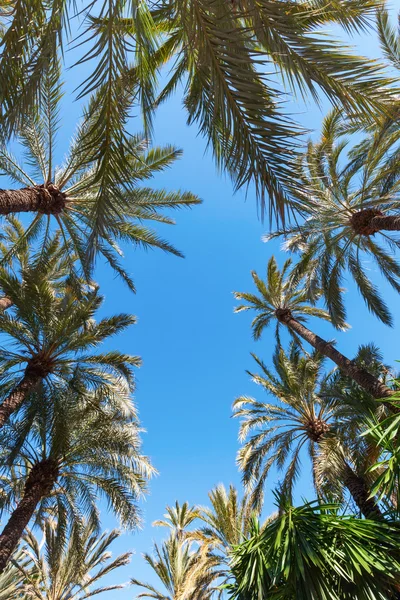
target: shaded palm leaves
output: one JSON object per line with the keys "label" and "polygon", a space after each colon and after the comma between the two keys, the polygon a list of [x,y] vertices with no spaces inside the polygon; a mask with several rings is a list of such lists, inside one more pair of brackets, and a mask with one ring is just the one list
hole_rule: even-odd
{"label": "shaded palm leaves", "polygon": [[[76,255],[79,259],[85,275],[89,280],[96,254],[100,253],[133,291],[135,287],[130,276],[120,264],[123,245],[157,247],[180,256],[180,252],[142,223],[149,221],[171,224],[175,222],[162,211],[197,204],[201,201],[191,193],[169,192],[138,185],[168,167],[179,157],[180,151],[171,146],[150,149],[144,135],[128,136],[124,151],[123,163],[125,171],[119,176],[111,174],[112,181],[103,182],[99,174],[99,158],[87,151],[85,139],[92,127],[93,114],[87,113],[83,122],[80,126],[63,165],[58,167],[54,164],[56,137],[58,127],[61,95],[58,68],[49,74],[49,85],[39,113],[26,121],[19,134],[19,139],[26,153],[25,164],[21,166],[17,159],[3,146],[0,152],[0,169],[16,183],[34,190],[36,185],[43,185],[49,198],[49,207],[41,209],[36,213],[20,243],[32,242],[41,234],[46,236],[50,230],[58,229],[66,243],[72,246]],[[112,161],[121,161],[119,155],[113,151]]]}
{"label": "shaded palm leaves", "polygon": [[297,600],[340,600],[357,598],[363,600],[374,598],[385,599],[394,591],[400,571],[398,533],[397,526],[339,515],[336,505],[313,502],[294,508],[286,498],[281,496],[279,500],[280,515],[263,530],[236,548],[232,562],[233,583],[230,597],[239,600],[263,600],[269,598]]}
{"label": "shaded palm leaves", "polygon": [[352,148],[345,136],[346,128],[339,112],[333,112],[324,119],[321,141],[311,142],[298,167],[299,185],[296,203],[302,216],[300,222],[271,234],[266,239],[281,237],[285,239],[284,248],[299,254],[298,273],[306,276],[310,283],[315,279],[320,287],[333,323],[339,325],[344,322],[346,312],[342,296],[344,279],[349,276],[353,279],[369,310],[386,324],[392,325],[392,317],[385,301],[369,273],[371,260],[380,273],[396,291],[400,292],[400,265],[393,254],[399,247],[398,233],[389,229],[400,229],[392,225],[399,214],[399,156],[397,119],[379,126],[363,141]]}
{"label": "shaded palm leaves", "polygon": [[91,525],[84,523],[81,527],[74,526],[70,534],[66,539],[65,533],[51,520],[46,520],[43,529],[43,539],[39,540],[32,532],[28,532],[24,539],[25,544],[22,551],[31,561],[28,569],[18,565],[25,578],[22,588],[25,600],[61,600],[65,598],[72,600],[79,600],[123,588],[123,584],[107,585],[102,585],[102,579],[117,569],[130,563],[130,552],[112,558],[110,547],[119,536],[119,532],[115,530],[103,533],[99,535]]}

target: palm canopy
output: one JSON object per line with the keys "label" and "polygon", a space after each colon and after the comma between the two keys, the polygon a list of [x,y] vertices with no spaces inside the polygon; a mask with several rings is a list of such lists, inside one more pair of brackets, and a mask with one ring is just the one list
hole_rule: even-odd
{"label": "palm canopy", "polygon": [[[254,339],[259,339],[265,329],[275,320],[277,321],[276,334],[278,341],[282,316],[289,312],[300,322],[306,322],[307,317],[314,316],[327,321],[331,321],[329,313],[313,304],[320,296],[319,289],[306,287],[303,280],[292,276],[294,270],[291,259],[286,260],[280,271],[273,255],[268,262],[266,273],[266,280],[264,281],[253,271],[251,275],[257,289],[258,295],[251,293],[234,292],[235,298],[245,302],[235,308],[235,312],[254,310],[257,314],[251,323]],[[340,328],[346,327],[345,322],[340,322]],[[294,332],[290,331],[294,338],[299,341]]]}
{"label": "palm canopy", "polygon": [[155,543],[153,555],[144,554],[144,559],[154,572],[164,589],[160,590],[152,584],[143,582],[135,578],[131,580],[132,584],[140,587],[144,590],[135,597],[140,598],[144,597],[160,600],[211,600],[216,590],[215,583],[218,578],[218,572],[214,567],[219,563],[209,552],[194,547],[191,541],[179,538],[173,534],[160,546]]}
{"label": "palm canopy", "polygon": [[233,580],[230,597],[236,600],[263,600],[271,597],[284,600],[349,600],[356,597],[365,600],[372,598],[384,600],[394,592],[400,568],[400,558],[397,526],[340,515],[337,505],[321,504],[315,501],[294,508],[286,498],[281,496],[279,500],[280,515],[264,529],[237,547],[232,562]]}
{"label": "palm canopy", "polygon": [[316,279],[322,291],[333,323],[342,324],[346,311],[342,296],[342,286],[346,276],[353,280],[370,311],[387,325],[392,325],[392,317],[378,286],[372,281],[365,265],[372,259],[381,274],[396,291],[400,293],[400,264],[393,254],[399,247],[398,233],[386,230],[375,222],[387,215],[398,217],[400,206],[399,153],[397,121],[380,127],[355,146],[350,146],[351,137],[345,137],[346,127],[340,112],[336,110],[324,119],[321,141],[315,143],[311,142],[299,163],[298,174],[300,182],[295,203],[302,214],[302,220],[295,225],[285,227],[265,237],[266,240],[282,236],[285,241],[284,248],[299,254],[298,272],[311,279]]}
{"label": "palm canopy", "polygon": [[288,1],[284,3],[236,2],[201,0],[149,3],[106,1],[82,11],[79,4],[59,0],[49,9],[44,0],[24,1],[15,5],[4,34],[0,71],[4,85],[0,95],[3,130],[8,133],[16,129],[42,96],[44,75],[64,40],[73,38],[69,24],[72,15],[84,14],[83,33],[78,42],[85,50],[76,63],[94,66],[79,89],[79,97],[91,96],[93,119],[90,131],[85,137],[85,146],[99,157],[98,171],[102,200],[111,202],[108,186],[122,179],[125,171],[124,158],[129,142],[126,130],[130,109],[136,100],[140,102],[149,128],[157,94],[159,68],[171,59],[172,71],[157,101],[164,99],[182,83],[186,83],[184,102],[190,122],[197,122],[201,131],[212,145],[217,162],[230,173],[238,186],[254,182],[263,206],[267,193],[270,200],[270,208],[282,216],[294,182],[291,168],[300,128],[279,108],[286,96],[282,92],[282,83],[292,92],[305,96],[308,91],[317,99],[321,90],[335,104],[343,103],[348,110],[363,111],[370,116],[379,106],[379,100],[387,95],[387,79],[378,63],[355,56],[339,42],[327,36],[322,27],[336,22],[353,33],[367,27],[379,3],[374,0],[349,0],[333,5],[323,0],[316,3]]}
{"label": "palm canopy", "polygon": [[198,508],[194,506],[190,506],[188,502],[180,503],[176,501],[174,506],[166,506],[166,512],[164,515],[164,519],[154,521],[152,526],[163,527],[167,527],[179,538],[185,537],[188,532],[188,528],[199,518],[199,512]]}
{"label": "palm canopy", "polygon": [[273,404],[259,401],[247,396],[238,397],[233,406],[235,417],[241,419],[239,438],[244,444],[238,453],[238,465],[243,474],[243,480],[253,504],[259,506],[262,502],[267,479],[272,468],[283,474],[281,486],[287,496],[292,497],[294,487],[302,472],[302,462],[305,456],[309,457],[314,486],[318,496],[344,500],[346,488],[354,495],[356,491],[354,484],[357,480],[357,489],[367,497],[356,496],[355,500],[364,511],[377,509],[366,504],[372,479],[365,476],[365,472],[376,456],[375,447],[368,438],[359,438],[363,428],[360,420],[380,411],[375,402],[364,403],[363,392],[354,389],[352,394],[360,396],[350,404],[345,404],[334,392],[339,387],[336,375],[323,373],[324,361],[318,354],[305,355],[293,344],[288,354],[281,348],[277,348],[273,358],[274,372],[255,356],[255,360],[261,371],[256,374],[250,373],[252,380],[274,398]]}
{"label": "palm canopy", "polygon": [[67,598],[71,600],[81,600],[101,594],[123,588],[124,584],[102,585],[102,579],[118,569],[128,564],[130,560],[130,552],[124,553],[113,558],[110,546],[119,538],[119,532],[115,530],[98,534],[91,524],[84,523],[74,527],[67,538],[64,531],[58,527],[55,521],[47,519],[43,526],[43,539],[39,540],[31,531],[25,535],[22,553],[31,560],[29,568],[19,567],[25,578],[22,588],[25,600],[63,600]]}
{"label": "palm canopy", "polygon": [[132,315],[122,314],[104,318],[96,322],[94,318],[103,301],[97,289],[83,290],[79,295],[74,287],[64,289],[61,294],[49,281],[30,280],[30,286],[16,278],[6,290],[13,304],[9,311],[0,315],[0,327],[3,338],[3,346],[0,350],[0,359],[2,396],[6,395],[19,379],[21,365],[25,367],[25,372],[39,376],[50,390],[55,383],[67,381],[75,374],[88,385],[95,389],[109,384],[118,384],[120,390],[125,392],[127,398],[134,387],[133,368],[140,365],[140,358],[117,351],[95,352],[95,348],[100,346],[108,339],[135,323],[135,319]]}
{"label": "palm canopy", "polygon": [[[119,410],[118,405],[110,406],[106,393],[94,399],[92,393],[63,386],[54,387],[44,395],[42,391],[31,394],[28,408],[22,419],[6,424],[0,435],[1,456],[0,463],[5,482],[1,502],[2,512],[9,511],[17,502],[17,508],[23,502],[33,485],[40,486],[40,491],[32,516],[38,524],[47,516],[57,516],[59,528],[65,531],[86,519],[90,526],[98,528],[100,524],[100,514],[99,499],[103,499],[125,528],[135,529],[141,521],[137,503],[146,493],[148,480],[155,472],[148,459],[141,451],[141,428],[132,402],[129,413]],[[5,541],[7,526],[0,537],[0,548]],[[12,521],[13,512],[8,523]]]}
{"label": "palm canopy", "polygon": [[[58,68],[54,68],[47,78],[48,86],[43,92],[38,113],[26,119],[18,137],[25,154],[25,164],[20,164],[17,158],[10,153],[4,144],[0,150],[0,169],[10,180],[27,188],[20,191],[26,194],[31,191],[37,199],[33,206],[30,202],[25,208],[10,208],[7,201],[1,212],[6,213],[21,210],[34,211],[34,216],[25,233],[12,249],[18,249],[19,244],[30,242],[42,235],[46,238],[50,231],[58,230],[79,259],[84,274],[89,280],[96,253],[100,254],[134,291],[134,284],[130,275],[122,266],[120,260],[124,245],[141,246],[145,248],[157,247],[182,257],[177,249],[144,224],[146,220],[171,225],[175,221],[163,211],[200,204],[199,198],[192,194],[178,191],[168,192],[162,189],[154,189],[141,184],[156,174],[170,167],[182,152],[172,146],[150,148],[144,134],[130,135],[124,155],[124,174],[119,179],[115,178],[107,187],[107,191],[102,190],[98,172],[98,159],[86,149],[84,138],[92,126],[92,115],[86,113],[63,164],[58,167],[54,164],[58,129],[60,125],[59,115],[61,110],[60,75]],[[7,198],[13,197],[13,189],[7,193]]]}
{"label": "palm canopy", "polygon": [[237,462],[242,472],[245,486],[250,491],[253,504],[259,507],[262,502],[267,478],[272,467],[284,473],[282,485],[287,494],[292,495],[293,487],[300,475],[303,451],[306,451],[311,461],[314,482],[317,492],[321,493],[321,487],[317,477],[317,464],[324,458],[320,456],[319,444],[332,428],[335,418],[335,402],[330,400],[326,401],[318,395],[318,383],[323,379],[323,359],[316,354],[312,356],[303,356],[297,347],[293,345],[288,355],[278,347],[273,358],[275,374],[257,357],[252,355],[262,371],[258,374],[250,373],[253,381],[260,386],[275,399],[275,403],[267,403],[245,396],[238,397],[233,404],[234,417],[241,419],[239,439],[245,443],[238,453]]}

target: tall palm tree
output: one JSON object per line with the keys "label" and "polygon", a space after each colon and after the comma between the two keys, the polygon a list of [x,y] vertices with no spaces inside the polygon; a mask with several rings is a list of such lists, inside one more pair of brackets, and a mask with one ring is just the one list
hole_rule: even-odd
{"label": "tall palm tree", "polygon": [[1,503],[1,509],[11,511],[0,537],[0,572],[4,569],[29,523],[35,518],[35,522],[41,522],[44,517],[50,514],[57,516],[60,527],[80,523],[84,515],[92,527],[99,527],[98,497],[103,497],[124,526],[131,529],[137,527],[139,520],[137,502],[146,491],[147,480],[155,472],[148,460],[141,452],[140,426],[132,404],[129,411],[110,406],[106,392],[103,397],[94,399],[93,392],[76,391],[65,385],[50,389],[46,394],[31,394],[31,406],[25,418],[9,424],[3,428],[0,437],[1,452],[0,467],[6,476]]}
{"label": "tall palm tree", "polygon": [[[296,340],[302,339],[306,341],[322,355],[331,359],[343,373],[351,378],[375,398],[379,399],[390,397],[394,393],[381,380],[338,351],[331,342],[327,341],[315,334],[303,324],[307,317],[313,316],[331,322],[331,317],[327,311],[310,303],[310,290],[303,286],[303,280],[289,271],[292,263],[290,259],[285,262],[282,271],[279,271],[275,258],[272,256],[268,263],[265,283],[254,271],[252,275],[258,294],[236,292],[235,297],[246,302],[235,308],[235,312],[255,310],[257,315],[253,320],[252,325],[254,338],[259,339],[263,331],[275,319],[277,323],[277,336],[281,326],[285,326]],[[319,292],[315,291],[314,300],[318,298]],[[344,326],[343,320],[340,325]]]}
{"label": "tall palm tree", "polygon": [[218,563],[217,559],[206,550],[194,547],[192,542],[186,539],[181,539],[172,533],[168,539],[160,545],[155,544],[153,554],[144,554],[144,559],[154,572],[163,586],[162,590],[157,589],[154,585],[132,578],[131,583],[144,589],[136,598],[146,597],[158,600],[210,600],[216,591],[215,583],[218,578],[218,572],[215,568]]}
{"label": "tall palm tree", "polygon": [[91,126],[91,120],[89,114],[80,126],[63,165],[57,167],[54,163],[62,95],[59,69],[56,65],[48,75],[38,113],[26,120],[19,133],[19,138],[26,155],[26,164],[21,164],[3,145],[0,149],[0,167],[3,174],[23,188],[0,191],[0,214],[6,215],[24,212],[33,213],[30,224],[20,242],[35,239],[41,232],[46,237],[51,230],[58,230],[73,248],[81,263],[84,272],[88,278],[96,253],[100,253],[111,266],[134,291],[133,280],[120,264],[121,243],[128,243],[134,246],[157,247],[179,256],[183,255],[155,232],[144,225],[145,220],[173,225],[173,220],[162,211],[200,204],[200,200],[195,195],[178,191],[170,192],[140,185],[156,174],[170,167],[181,154],[180,150],[171,146],[149,149],[146,138],[141,134],[129,137],[124,155],[124,175],[109,182],[106,191],[101,192],[96,158],[91,158],[85,150],[84,138]]}
{"label": "tall palm tree", "polygon": [[[124,156],[129,145],[125,132],[132,105],[138,99],[149,122],[157,93],[159,68],[169,59],[173,69],[160,96],[165,99],[185,77],[187,82],[184,103],[190,122],[198,122],[201,131],[212,144],[216,160],[232,174],[237,186],[254,182],[261,199],[268,193],[273,206],[282,212],[293,182],[290,159],[295,152],[299,129],[278,106],[287,95],[281,91],[283,82],[292,94],[319,96],[319,89],[333,102],[353,111],[376,112],[388,81],[378,63],[355,56],[338,41],[321,34],[325,27],[337,22],[349,31],[359,31],[367,27],[378,4],[375,0],[349,0],[334,5],[321,0],[316,11],[314,4],[289,2],[277,6],[248,0],[230,3],[205,0],[188,0],[184,2],[139,3],[133,12],[128,2],[103,2],[93,11],[90,6],[84,13],[83,34],[79,41],[85,49],[77,64],[93,65],[84,82],[78,83],[79,97],[91,96],[92,127],[85,137],[85,149],[99,157],[98,173],[102,199],[108,195],[107,184],[123,180]],[[43,0],[23,1],[15,6],[3,37],[3,51],[0,63],[0,74],[4,85],[0,95],[2,114],[2,129],[7,133],[19,127],[23,118],[41,98],[46,71],[71,31],[68,25],[72,15],[79,19],[81,7],[65,0],[59,0],[49,9]],[[278,82],[265,77],[264,73],[276,71]]]}
{"label": "tall palm tree", "polygon": [[318,280],[323,292],[329,312],[334,323],[340,323],[345,317],[345,308],[341,292],[341,285],[345,275],[349,274],[355,282],[370,311],[386,324],[393,325],[390,312],[376,284],[372,282],[365,267],[366,260],[373,260],[381,274],[396,291],[400,293],[400,264],[392,253],[399,248],[399,239],[393,231],[400,230],[400,167],[400,150],[398,129],[391,133],[392,126],[387,125],[386,131],[376,128],[375,133],[347,153],[351,138],[343,137],[347,132],[340,112],[336,111],[326,117],[323,124],[321,141],[314,143],[310,142],[298,168],[300,181],[296,202],[304,218],[297,224],[283,228],[265,238],[284,237],[286,249],[299,253],[298,272]]}
{"label": "tall palm tree", "polygon": [[241,419],[240,440],[246,442],[238,454],[238,463],[243,475],[244,483],[251,493],[252,501],[255,506],[261,504],[267,478],[272,467],[284,472],[282,487],[286,494],[292,496],[293,487],[301,473],[301,463],[305,450],[310,458],[314,485],[318,495],[323,496],[327,490],[342,496],[342,485],[347,489],[361,513],[368,518],[383,518],[375,500],[370,497],[370,483],[365,474],[368,463],[367,445],[359,437],[359,413],[344,419],[342,405],[337,399],[324,396],[318,388],[323,378],[323,359],[316,354],[304,357],[296,346],[292,346],[288,355],[279,347],[274,356],[275,375],[259,358],[253,356],[261,370],[259,374],[250,373],[253,380],[277,400],[272,404],[258,401],[246,396],[239,397],[234,404],[234,416]]}
{"label": "tall palm tree", "polygon": [[140,366],[140,358],[115,351],[106,352],[102,350],[96,353],[93,349],[102,345],[104,341],[135,323],[135,319],[132,315],[122,314],[104,318],[96,323],[94,317],[103,300],[96,287],[70,286],[68,280],[61,282],[47,280],[46,271],[43,278],[31,277],[21,279],[9,276],[6,281],[0,275],[0,281],[12,303],[12,307],[6,312],[0,313],[0,330],[4,337],[4,345],[0,350],[0,399],[0,427],[22,406],[27,395],[39,386],[50,388],[58,382],[68,380],[76,371],[94,386],[98,387],[117,382],[128,394],[133,388],[133,367]]}
{"label": "tall palm tree", "polygon": [[232,575],[231,598],[238,600],[266,600],[272,597],[278,600],[316,600],[322,598],[329,600],[351,600],[355,598],[396,598],[396,582],[400,572],[398,528],[393,524],[361,519],[339,514],[337,505],[323,504],[316,501],[295,508],[286,498],[279,497],[279,516],[260,533],[255,530],[254,536],[235,549],[232,565]]}
{"label": "tall palm tree", "polygon": [[86,523],[73,527],[67,540],[63,530],[57,527],[57,523],[49,519],[45,521],[43,539],[39,540],[32,532],[28,532],[24,538],[23,553],[31,559],[30,569],[19,567],[25,578],[22,589],[24,600],[81,600],[101,594],[124,588],[124,584],[105,585],[101,584],[102,579],[119,568],[129,564],[131,553],[127,552],[111,558],[111,546],[120,534],[115,530],[103,533],[99,535],[91,524]]}

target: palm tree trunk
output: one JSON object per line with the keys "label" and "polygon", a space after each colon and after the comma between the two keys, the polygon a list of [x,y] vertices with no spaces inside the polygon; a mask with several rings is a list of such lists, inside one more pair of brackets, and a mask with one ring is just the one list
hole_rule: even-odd
{"label": "palm tree trunk", "polygon": [[33,516],[38,505],[42,498],[48,496],[57,480],[59,474],[57,463],[50,459],[36,463],[33,467],[30,472],[26,482],[23,495],[21,500],[16,508],[12,513],[0,536],[0,574],[7,565],[12,554],[17,547],[29,522]]}
{"label": "palm tree trunk", "polygon": [[38,212],[46,214],[59,214],[65,207],[65,195],[55,185],[49,184],[45,186],[41,185],[28,187],[15,190],[4,190],[0,189],[0,214],[7,215],[12,213],[29,212]]}
{"label": "palm tree trunk", "polygon": [[[276,313],[279,321],[291,329],[323,355],[331,359],[339,368],[344,373],[351,378],[376,399],[387,398],[392,396],[394,392],[374,376],[341,353],[329,342],[315,334],[293,317],[291,311],[286,309],[282,309]],[[394,410],[391,404],[389,409]]]}
{"label": "palm tree trunk", "polygon": [[33,370],[30,370],[28,366],[22,379],[10,393],[0,406],[0,428],[3,427],[9,418],[22,404],[29,393],[34,390],[37,385],[42,379],[42,375]]}
{"label": "palm tree trunk", "polygon": [[376,216],[371,220],[371,224],[375,231],[385,230],[390,231],[400,231],[400,216]]}
{"label": "palm tree trunk", "polygon": [[345,486],[349,491],[358,508],[365,518],[376,520],[383,520],[383,516],[378,506],[373,498],[370,498],[370,491],[366,482],[363,478],[357,475],[346,462],[344,470],[344,477],[343,482]]}

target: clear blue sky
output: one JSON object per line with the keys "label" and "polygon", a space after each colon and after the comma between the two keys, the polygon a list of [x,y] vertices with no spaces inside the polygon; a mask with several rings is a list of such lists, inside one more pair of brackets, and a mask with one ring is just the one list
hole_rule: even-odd
{"label": "clear blue sky", "polygon": [[[134,276],[138,292],[133,295],[100,264],[97,270],[97,278],[106,297],[104,313],[131,312],[138,316],[138,325],[114,341],[114,347],[143,357],[143,367],[138,371],[136,399],[144,427],[144,449],[160,473],[150,484],[150,494],[142,506],[145,523],[142,531],[124,536],[115,546],[115,551],[135,550],[130,567],[122,569],[116,579],[128,580],[131,576],[156,583],[140,556],[142,551],[150,551],[153,539],[161,539],[166,532],[151,528],[152,521],[162,516],[165,506],[178,500],[206,504],[208,491],[219,482],[241,486],[235,462],[238,423],[230,418],[232,401],[240,394],[260,396],[260,390],[251,383],[245,369],[253,367],[249,351],[254,351],[268,363],[274,347],[272,331],[265,333],[261,341],[255,344],[251,338],[249,315],[233,315],[233,290],[246,291],[252,288],[250,269],[262,273],[271,254],[279,252],[279,244],[262,244],[261,237],[268,227],[258,221],[254,195],[233,194],[231,182],[216,171],[211,155],[205,153],[205,142],[197,136],[196,127],[186,127],[186,117],[178,95],[159,110],[155,124],[155,144],[172,143],[184,149],[184,156],[172,169],[156,178],[153,184],[170,189],[191,190],[204,200],[203,205],[186,212],[176,213],[177,226],[163,228],[164,235],[186,254],[183,260],[159,252],[128,252],[125,262]],[[385,296],[395,315],[395,326],[391,331],[371,317],[356,292],[349,292],[347,302],[352,330],[340,335],[328,326],[312,323],[320,334],[338,339],[338,347],[351,357],[359,344],[373,341],[381,347],[389,364],[400,357],[398,342],[399,315],[396,309],[400,299],[390,290],[385,288]],[[80,111],[67,95],[65,117],[59,147],[61,154]],[[303,125],[317,130],[323,113],[311,103],[308,107],[294,107]],[[359,51],[370,56],[379,55],[375,35],[371,32],[356,40]],[[308,469],[305,463],[298,494],[312,497]],[[137,590],[129,588],[121,592],[106,594],[103,600],[126,600],[134,597]],[[114,520],[104,513],[104,527],[114,527]],[[266,493],[266,513],[272,509],[272,495]],[[73,88],[72,72],[66,72],[67,88]],[[273,489],[279,478],[272,476],[267,484]],[[139,119],[131,123],[132,131],[140,127]]]}

